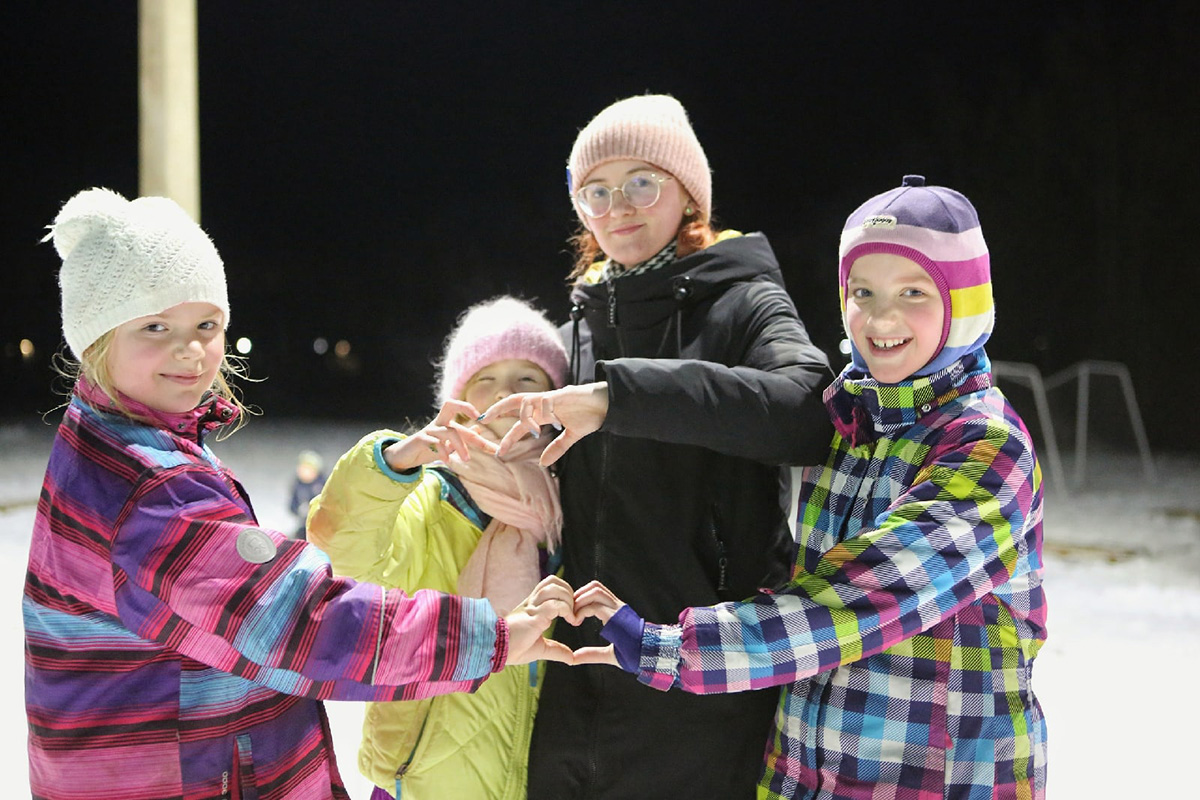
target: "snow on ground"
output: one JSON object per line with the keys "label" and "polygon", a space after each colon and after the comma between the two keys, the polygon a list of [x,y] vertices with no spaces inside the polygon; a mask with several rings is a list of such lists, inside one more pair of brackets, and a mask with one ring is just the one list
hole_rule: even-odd
{"label": "snow on ground", "polygon": [[[1136,458],[1093,452],[1085,486],[1066,495],[1050,494],[1046,502],[1045,551],[1050,637],[1036,663],[1034,685],[1048,721],[1050,739],[1049,796],[1052,800],[1178,796],[1196,791],[1184,766],[1194,758],[1195,737],[1185,732],[1200,715],[1200,694],[1190,677],[1200,656],[1200,457],[1157,457],[1158,479],[1147,481]],[[12,687],[0,696],[0,765],[15,796],[28,796],[23,699],[21,594],[34,508],[54,430],[53,426],[0,424],[0,624],[0,685]],[[246,486],[262,523],[290,531],[293,521],[286,507],[296,457],[302,449],[315,449],[330,463],[372,427],[368,424],[254,420],[241,432],[213,447]],[[357,773],[355,754],[360,733],[361,703],[328,703],[337,757],[353,799],[367,800],[371,785]]]}

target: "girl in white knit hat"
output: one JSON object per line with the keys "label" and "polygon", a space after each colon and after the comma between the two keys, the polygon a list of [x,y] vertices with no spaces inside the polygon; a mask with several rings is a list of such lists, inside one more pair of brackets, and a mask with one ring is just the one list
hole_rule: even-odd
{"label": "girl in white knit hat", "polygon": [[473,690],[508,664],[572,655],[541,637],[555,615],[570,609],[570,587],[550,578],[506,620],[485,601],[429,592],[410,595],[333,576],[328,559],[315,547],[259,525],[242,486],[206,444],[207,433],[237,423],[241,410],[226,382],[225,328],[230,317],[223,264],[211,241],[177,204],[165,198],[127,199],[97,188],[79,193],[61,208],[49,235],[61,257],[62,328],[79,373],[49,460],[33,533],[24,596],[25,682],[31,791],[42,799],[257,797],[263,800],[348,798],[333,757],[327,719],[320,699],[385,700]]}
{"label": "girl in white knit hat", "polygon": [[[563,578],[576,587],[599,578],[630,603],[671,620],[691,602],[743,599],[759,589],[787,582],[794,547],[780,498],[781,464],[819,463],[826,453],[831,430],[819,393],[832,378],[825,355],[809,341],[765,235],[716,230],[713,224],[712,178],[707,159],[682,105],[670,95],[643,95],[623,99],[604,109],[579,132],[568,159],[568,197],[580,222],[569,335],[574,387],[502,400],[484,418],[518,417],[500,452],[547,423],[560,423],[564,430],[544,452],[544,464],[558,459],[563,502]],[[626,798],[647,796],[647,785],[670,786],[673,797],[752,798],[761,761],[764,732],[770,728],[778,691],[750,692],[717,698],[665,695],[640,684],[633,675],[549,664],[530,753],[530,798]],[[557,625],[554,636],[573,648],[603,645],[594,619],[578,627]]]}
{"label": "girl in white knit hat", "polygon": [[[337,573],[405,590],[434,589],[487,599],[501,616],[509,611],[557,566],[562,518],[557,482],[537,461],[550,436],[525,439],[502,462],[493,455],[501,436],[513,425],[513,419],[498,419],[485,426],[476,422],[481,410],[511,393],[544,391],[564,385],[568,364],[562,338],[540,312],[522,300],[504,295],[468,308],[447,340],[439,366],[438,413],[430,423],[408,436],[387,429],[369,434],[340,459],[309,513],[308,538],[327,552]],[[525,800],[526,762],[539,685],[537,670],[516,666],[492,678],[474,694],[368,705],[358,768],[376,784],[375,800],[401,795],[407,800],[478,798]]]}

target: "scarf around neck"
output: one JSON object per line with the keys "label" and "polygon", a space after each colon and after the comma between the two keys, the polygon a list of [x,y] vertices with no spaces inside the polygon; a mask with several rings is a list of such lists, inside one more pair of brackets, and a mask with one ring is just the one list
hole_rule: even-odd
{"label": "scarf around neck", "polygon": [[610,259],[606,262],[601,275],[601,281],[633,275],[639,275],[665,266],[676,260],[677,245],[675,240],[672,240],[656,254],[649,259],[633,266],[627,266]]}
{"label": "scarf around neck", "polygon": [[[538,439],[528,437],[519,441],[503,462],[480,450],[472,450],[470,460],[464,461],[455,453],[446,462],[477,506],[492,519],[459,576],[458,591],[465,596],[487,598],[500,616],[504,615],[526,598],[541,579],[539,548],[543,547],[552,555],[561,543],[562,514],[557,481],[537,460],[552,437],[545,435]],[[499,438],[484,426],[475,429],[487,439],[498,443]]]}

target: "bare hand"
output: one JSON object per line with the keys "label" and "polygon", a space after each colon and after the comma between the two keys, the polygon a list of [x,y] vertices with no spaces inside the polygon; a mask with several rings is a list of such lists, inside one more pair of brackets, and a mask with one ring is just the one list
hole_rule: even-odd
{"label": "bare hand", "polygon": [[539,435],[543,425],[559,425],[563,430],[543,451],[540,460],[541,466],[547,466],[555,462],[576,442],[599,429],[606,418],[608,407],[608,394],[606,381],[584,385],[570,386],[546,392],[513,394],[498,401],[485,411],[481,421],[498,417],[517,417],[517,421],[501,440],[497,454],[501,459],[518,440],[528,435]]}
{"label": "bare hand", "polygon": [[455,421],[459,415],[465,415],[472,420],[478,417],[479,413],[472,404],[465,401],[450,399],[443,404],[434,420],[416,433],[390,445],[382,453],[390,468],[399,472],[404,472],[436,460],[447,461],[452,453],[457,453],[464,462],[470,459],[469,448],[473,447],[492,453],[496,452],[497,445],[482,436],[474,430]]}
{"label": "bare hand", "polygon": [[[618,598],[605,585],[598,581],[592,581],[574,593],[574,611],[580,620],[589,616],[594,617],[605,623],[622,607],[626,604]],[[586,647],[573,651],[574,664],[604,664],[620,666],[612,644],[605,646]]]}
{"label": "bare hand", "polygon": [[505,618],[509,629],[509,649],[506,664],[524,664],[539,660],[551,660],[570,664],[574,663],[574,655],[570,648],[558,641],[544,637],[545,633],[556,618],[561,617],[572,625],[578,625],[579,619],[573,610],[573,596],[571,586],[557,576],[551,575],[541,581],[534,589],[532,593]]}

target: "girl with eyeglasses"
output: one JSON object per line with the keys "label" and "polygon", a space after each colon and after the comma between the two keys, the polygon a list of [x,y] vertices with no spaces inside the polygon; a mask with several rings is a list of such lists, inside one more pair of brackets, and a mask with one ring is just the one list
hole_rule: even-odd
{"label": "girl with eyeglasses", "polygon": [[[673,618],[688,605],[739,599],[787,582],[794,547],[781,503],[781,464],[819,463],[832,433],[818,394],[832,378],[825,355],[812,344],[783,284],[779,267],[765,236],[717,230],[712,223],[712,184],[707,158],[680,103],[668,95],[625,98],[602,111],[578,135],[569,159],[568,190],[582,227],[575,241],[571,320],[564,328],[574,385],[550,392],[515,395],[492,406],[483,417],[516,416],[519,421],[500,444],[502,455],[524,435],[536,435],[544,423],[563,428],[543,452],[542,463],[557,462],[563,509],[563,578],[576,588],[598,578],[645,614]],[[673,797],[752,798],[779,690],[707,697],[653,691],[626,674],[591,666],[570,667],[548,664],[531,745],[528,794],[532,798],[643,798],[651,786],[670,786]],[[573,649],[604,644],[595,619],[579,626],[557,623],[554,636]]]}

